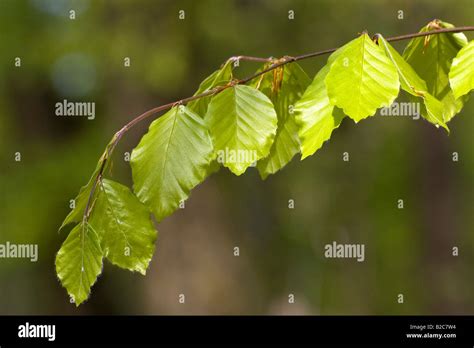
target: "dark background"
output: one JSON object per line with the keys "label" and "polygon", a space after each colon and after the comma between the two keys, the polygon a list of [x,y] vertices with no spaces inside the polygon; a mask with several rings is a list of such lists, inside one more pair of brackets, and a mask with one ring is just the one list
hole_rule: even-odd
{"label": "dark background", "polygon": [[[241,54],[263,56],[295,55],[343,45],[364,30],[389,36],[415,32],[432,19],[439,18],[459,26],[474,24],[474,5],[471,0],[453,1],[144,1],[0,0],[0,243],[38,243],[39,261],[0,259],[0,314],[470,314],[474,313],[474,218],[473,189],[474,167],[474,102],[472,98],[450,124],[451,136],[421,120],[404,117],[373,117],[356,125],[347,118],[325,146],[313,156],[300,163],[297,157],[281,172],[262,181],[254,168],[237,178],[224,168],[194,190],[184,209],[177,212],[158,225],[159,235],[156,252],[146,277],[121,270],[107,263],[87,302],[76,309],[55,277],[54,256],[68,233],[56,231],[69,210],[69,202],[89,178],[105,145],[120,126],[147,109],[193,94],[200,82],[230,56]],[[124,152],[131,151],[150,124],[144,122],[125,136],[114,156],[114,178],[130,186],[130,167],[123,159]],[[333,242],[366,244],[366,261],[324,259],[324,244]],[[55,104],[63,100],[96,102],[96,119],[54,116]],[[301,63],[312,78],[327,58],[319,57]],[[257,63],[244,63],[234,72],[242,78],[260,67]],[[131,57],[131,68],[123,67],[123,57]],[[23,59],[21,68],[14,67],[15,56]],[[460,256],[452,257],[452,247],[459,246]],[[69,9],[76,10],[76,20],[69,20]],[[14,153],[21,152],[22,162],[14,162]],[[404,294],[405,303],[397,304],[397,294]],[[181,292],[187,297],[184,305],[177,301]],[[178,10],[185,10],[185,20],[178,20]],[[459,152],[459,162],[452,162],[452,152]],[[397,199],[404,199],[404,209],[397,209]],[[343,162],[342,153],[348,151],[351,161]],[[296,295],[294,304],[287,303],[289,293]],[[295,209],[288,209],[288,199],[295,200]],[[233,247],[240,247],[240,257],[233,256]],[[295,20],[288,20],[289,11],[294,10]],[[396,43],[400,52],[408,42]],[[404,11],[404,19],[398,19],[399,10]]]}

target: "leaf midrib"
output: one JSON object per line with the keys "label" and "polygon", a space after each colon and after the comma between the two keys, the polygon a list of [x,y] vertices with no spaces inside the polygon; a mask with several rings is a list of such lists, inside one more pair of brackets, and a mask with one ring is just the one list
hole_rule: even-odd
{"label": "leaf midrib", "polygon": [[115,223],[122,234],[128,247],[132,250],[132,246],[131,245],[128,241],[128,239],[124,231],[119,222],[119,220],[116,215],[113,208],[108,196],[108,194],[104,186],[102,180],[101,182],[102,192],[104,193],[106,201],[108,207],[111,212],[113,219],[112,219]]}
{"label": "leaf midrib", "polygon": [[166,145],[164,158],[163,163],[161,170],[161,172],[162,180],[158,182],[158,188],[157,192],[161,191],[162,186],[165,181],[166,173],[166,172],[165,168],[167,163],[170,144],[172,140],[175,129],[176,124],[179,110],[175,110],[175,111],[172,128]]}

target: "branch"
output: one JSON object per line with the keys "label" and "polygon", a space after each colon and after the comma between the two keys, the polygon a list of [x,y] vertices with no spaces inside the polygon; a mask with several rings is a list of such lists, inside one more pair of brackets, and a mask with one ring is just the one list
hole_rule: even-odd
{"label": "branch", "polygon": [[[162,111],[167,110],[178,105],[182,105],[204,97],[217,94],[228,88],[236,85],[245,84],[254,79],[262,75],[286,64],[328,54],[336,51],[340,47],[304,54],[294,57],[286,56],[279,60],[275,60],[272,58],[266,58],[247,56],[242,55],[230,57],[227,62],[232,61],[233,62],[241,60],[257,62],[275,62],[265,69],[246,78],[232,81],[228,84],[216,87],[203,93],[189,97],[153,108],[134,118],[114,134],[112,141],[103,154],[103,162],[96,177],[85,209],[83,219],[85,223],[88,219],[91,205],[96,188],[104,173],[107,167],[107,163],[119,141],[126,132],[138,123],[151,116]],[[444,28],[438,29],[435,19],[433,26],[435,30],[413,33],[387,38],[386,41],[392,42],[445,33],[456,33],[466,31],[474,31],[474,26],[466,26],[450,28]],[[377,37],[381,34],[377,34],[373,37]]]}
{"label": "branch", "polygon": [[[117,134],[119,140],[122,134],[144,119],[156,113],[172,108],[173,106],[185,104],[194,100],[208,96],[217,94],[228,88],[238,84],[244,84],[266,73],[289,63],[319,56],[328,54],[336,51],[339,47],[335,48],[323,50],[293,57],[287,56],[280,61],[257,73],[241,80],[238,80],[233,83],[215,88],[195,96],[184,98],[174,102],[159,106],[149,110],[138,116],[123,127]],[[465,31],[474,31],[474,26],[462,26],[464,27],[446,28],[425,32],[414,33],[387,38],[386,41],[391,42],[405,40],[418,37],[428,36],[433,34],[450,33],[455,33]],[[266,58],[243,56],[235,56],[228,59],[232,61],[241,60],[263,62],[268,62],[272,61],[272,58]]]}

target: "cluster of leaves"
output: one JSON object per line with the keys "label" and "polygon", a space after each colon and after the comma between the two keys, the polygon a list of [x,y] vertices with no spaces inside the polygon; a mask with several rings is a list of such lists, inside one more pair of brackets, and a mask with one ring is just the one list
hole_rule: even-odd
{"label": "cluster of leaves", "polygon": [[[144,274],[153,255],[157,234],[151,214],[158,222],[173,213],[194,188],[222,165],[237,175],[241,175],[255,162],[262,179],[279,171],[299,152],[303,159],[317,152],[346,117],[358,122],[375,114],[378,108],[390,106],[399,94],[400,88],[422,106],[422,116],[431,123],[448,131],[447,123],[460,111],[474,85],[474,41],[468,42],[463,33],[444,33],[411,39],[402,56],[380,34],[371,39],[365,32],[333,53],[312,81],[296,62],[289,62],[263,74],[246,85],[234,82],[232,72],[233,63],[229,61],[202,82],[195,95],[212,90],[219,86],[227,86],[218,93],[194,100],[187,105],[177,105],[152,123],[131,156],[131,165],[134,185],[133,190],[102,176],[108,164],[109,150],[117,139],[112,139],[88,184],[82,188],[76,200],[76,206],[66,218],[61,228],[71,223],[76,224],[59,251],[56,261],[56,270],[61,282],[77,306],[88,298],[92,286],[101,272],[104,257],[119,267]],[[436,20],[423,27],[421,32],[452,27],[452,25]],[[227,156],[219,157],[219,152],[254,153],[254,158],[231,159]],[[279,61],[274,61],[263,65],[262,70]]]}

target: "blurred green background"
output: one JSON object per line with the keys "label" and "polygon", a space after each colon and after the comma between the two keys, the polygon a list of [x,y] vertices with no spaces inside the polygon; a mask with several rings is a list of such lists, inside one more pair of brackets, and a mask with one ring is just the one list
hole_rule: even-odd
{"label": "blurred green background", "polygon": [[[275,1],[150,1],[0,0],[0,243],[38,243],[39,261],[0,259],[0,314],[474,314],[474,186],[474,98],[450,124],[451,136],[423,121],[404,117],[374,117],[357,125],[347,119],[320,151],[303,162],[296,158],[281,172],[262,182],[254,168],[239,178],[223,169],[194,190],[185,207],[159,224],[157,248],[146,278],[120,269],[107,263],[87,302],[76,310],[55,275],[54,258],[67,233],[56,231],[69,210],[69,202],[88,179],[112,134],[136,115],[155,106],[191,95],[203,79],[230,56],[242,54],[266,57],[300,54],[342,45],[364,30],[389,36],[415,32],[435,17],[459,25],[474,25],[473,0],[457,1]],[[130,169],[122,154],[132,150],[151,122],[144,122],[126,135],[115,153],[113,177],[130,186]],[[365,262],[324,258],[325,243],[365,243]],[[55,103],[63,100],[96,102],[96,118],[55,116]],[[312,78],[327,58],[319,57],[301,63]],[[244,77],[259,68],[259,64],[242,62],[235,75]],[[187,296],[185,305],[178,302],[179,293]],[[76,10],[76,20],[68,19],[70,9]],[[349,152],[350,162],[342,161],[342,152]],[[22,67],[14,67],[15,57],[21,57]],[[124,57],[131,57],[131,67],[124,67]],[[459,162],[452,162],[452,152],[459,152]],[[404,199],[404,209],[397,209],[397,199]],[[459,247],[459,257],[452,257],[452,247]],[[288,304],[288,294],[295,294],[295,304]],[[397,294],[404,294],[405,303],[397,303]],[[295,209],[288,209],[288,199],[295,200]],[[21,152],[21,162],[14,162],[15,152]],[[289,10],[294,10],[295,20],[288,20]],[[185,20],[178,19],[180,9],[185,11]],[[233,256],[235,247],[240,247],[240,257]],[[402,51],[407,41],[395,44]],[[401,9],[405,18],[397,18]]]}

